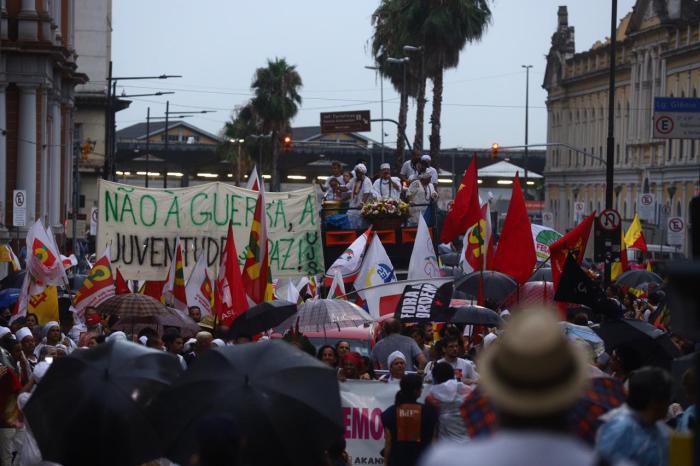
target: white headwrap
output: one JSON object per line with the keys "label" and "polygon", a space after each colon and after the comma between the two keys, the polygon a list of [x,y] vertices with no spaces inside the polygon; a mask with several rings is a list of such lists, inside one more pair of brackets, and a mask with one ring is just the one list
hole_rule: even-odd
{"label": "white headwrap", "polygon": [[17,339],[17,341],[22,342],[23,339],[29,336],[33,336],[32,332],[31,331],[28,327],[22,327],[16,331],[15,335]]}
{"label": "white headwrap", "polygon": [[396,351],[392,352],[388,357],[388,364],[387,368],[390,369],[392,364],[396,359],[400,359],[404,361],[404,363],[406,362],[406,358],[404,354],[400,351]]}
{"label": "white headwrap", "polygon": [[44,332],[44,336],[46,336],[51,328],[54,327],[58,327],[60,330],[60,325],[58,322],[54,321],[51,321],[46,324],[45,324],[43,328]]}
{"label": "white headwrap", "polygon": [[0,326],[0,338],[1,338],[10,333],[11,333],[11,331],[8,327],[4,327]]}
{"label": "white headwrap", "polygon": [[430,155],[425,154],[421,156],[420,160],[422,161],[426,161],[430,162],[431,160],[431,159]]}
{"label": "white headwrap", "polygon": [[388,163],[384,163],[380,165],[380,169],[391,169],[391,165]]}
{"label": "white headwrap", "polygon": [[113,333],[106,337],[106,342],[117,341],[128,341],[128,339],[125,333],[121,331],[118,331]]}
{"label": "white headwrap", "polygon": [[147,344],[148,338],[147,336],[143,335],[138,339],[141,344],[145,346]]}
{"label": "white headwrap", "polygon": [[212,340],[211,344],[217,347],[223,347],[225,346],[225,342],[222,340],[217,338],[217,339]]}
{"label": "white headwrap", "polygon": [[356,165],[354,169],[356,172],[367,173],[367,168],[364,164],[360,163]]}
{"label": "white headwrap", "polygon": [[40,383],[46,373],[50,367],[50,363],[44,361],[40,361],[34,368],[32,373],[32,377],[35,383]]}

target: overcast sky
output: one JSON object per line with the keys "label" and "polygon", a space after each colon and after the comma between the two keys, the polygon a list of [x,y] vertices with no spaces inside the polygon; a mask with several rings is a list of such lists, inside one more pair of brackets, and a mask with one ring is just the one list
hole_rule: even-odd
{"label": "overcast sky", "polygon": [[[245,103],[250,96],[250,83],[255,69],[265,65],[268,58],[283,57],[296,66],[304,84],[302,91],[303,102],[292,126],[318,126],[320,111],[370,109],[374,119],[380,116],[380,82],[373,72],[363,67],[372,63],[368,45],[372,32],[370,18],[379,0],[254,0],[114,0],[113,5],[113,63],[115,76],[179,74],[184,78],[162,81],[132,81],[125,91],[130,94],[175,89],[176,94],[169,96],[134,98],[130,108],[117,114],[118,128],[145,120],[147,106],[151,107],[151,116],[163,116],[166,98],[170,98],[171,110],[218,110],[212,113],[185,120],[210,132],[218,133],[234,107]],[[522,144],[524,137],[525,99],[525,73],[520,65],[531,64],[530,79],[530,143],[544,142],[546,138],[546,92],[541,88],[551,37],[557,26],[557,8],[564,0],[497,0],[492,4],[493,20],[481,42],[468,45],[462,53],[459,68],[446,72],[442,119],[443,147],[486,147],[495,141],[504,146]],[[610,0],[569,0],[569,24],[575,26],[577,52],[585,50],[609,34]],[[384,117],[397,119],[399,95],[384,82]],[[619,0],[618,20],[632,9],[634,0]],[[385,128],[387,144],[395,145],[396,128],[388,124]],[[415,119],[412,112],[409,116],[408,135],[413,140]],[[380,141],[379,123],[375,123],[369,137]],[[430,102],[426,107],[426,146],[429,133]],[[428,83],[428,100],[432,88]]]}

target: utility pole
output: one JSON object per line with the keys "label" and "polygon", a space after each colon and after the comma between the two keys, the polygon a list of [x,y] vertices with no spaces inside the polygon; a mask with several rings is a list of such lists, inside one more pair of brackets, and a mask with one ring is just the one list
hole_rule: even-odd
{"label": "utility pole", "polygon": [[168,121],[169,115],[169,99],[166,103],[165,121],[164,136],[165,137],[164,144],[164,153],[163,160],[164,158],[163,179],[163,188],[167,188],[167,172],[168,166],[167,168],[168,154],[168,127],[169,119]]}
{"label": "utility pole", "polygon": [[78,251],[77,247],[78,243],[77,238],[77,219],[79,210],[80,198],[80,185],[79,162],[81,151],[81,141],[75,141],[73,145],[72,175],[73,181],[72,202],[73,206],[72,211],[72,249],[74,254],[78,257]]}
{"label": "utility pole", "polygon": [[[606,209],[613,209],[614,171],[614,116],[615,89],[616,73],[616,41],[617,19],[617,0],[612,0],[610,30],[609,84],[608,97],[608,123],[606,169]],[[612,257],[612,242],[605,240],[605,258],[604,281],[607,285],[611,279]],[[620,242],[619,237],[615,242]]]}
{"label": "utility pole", "polygon": [[150,150],[150,107],[147,107],[147,111],[146,134],[146,168],[145,183],[145,187],[148,188],[149,186],[149,178],[150,162],[149,158]]}
{"label": "utility pole", "polygon": [[522,65],[522,68],[525,68],[526,72],[525,113],[525,137],[524,160],[524,189],[525,197],[527,200],[528,180],[528,148],[529,126],[529,70],[534,66],[530,65]]}

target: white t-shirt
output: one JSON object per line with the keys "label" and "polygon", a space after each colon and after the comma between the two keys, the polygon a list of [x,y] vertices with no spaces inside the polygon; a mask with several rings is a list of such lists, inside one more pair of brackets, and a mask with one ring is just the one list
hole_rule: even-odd
{"label": "white t-shirt", "polygon": [[426,173],[430,173],[431,175],[431,182],[435,185],[437,185],[438,181],[438,174],[437,170],[433,167],[427,167],[425,171]]}
{"label": "white t-shirt", "polygon": [[[354,178],[348,182],[347,187],[350,194],[350,201],[349,203],[350,207],[361,207],[363,204],[363,198],[365,194],[371,194],[373,190],[372,183],[366,175],[360,183],[357,178]],[[362,184],[359,186],[355,186],[359,183]]]}
{"label": "white t-shirt", "polygon": [[[593,450],[574,436],[538,431],[522,431],[502,430],[487,438],[480,438],[464,444],[440,443],[428,451],[420,466],[457,466],[474,464],[484,466],[502,466],[525,465],[550,466],[596,466],[598,458]],[[629,466],[629,463],[615,463],[615,466]]]}
{"label": "white t-shirt", "polygon": [[399,199],[401,192],[401,183],[399,177],[391,177],[389,181],[382,178],[376,179],[373,185],[374,194],[379,198],[384,198]]}
{"label": "white t-shirt", "polygon": [[[453,367],[455,374],[455,379],[459,381],[464,381],[465,379],[469,379],[475,381],[479,379],[479,375],[473,362],[462,358],[458,358],[453,362],[446,361],[444,358],[437,361],[438,363],[442,362],[446,362]],[[433,383],[432,372],[433,365],[432,362],[425,369],[426,374],[424,380],[428,383]]]}
{"label": "white t-shirt", "polygon": [[341,187],[346,185],[345,184],[344,179],[342,175],[335,176],[332,175],[328,177],[327,178],[323,186],[323,190],[325,191],[329,189],[330,187],[330,182],[332,179],[336,179]]}
{"label": "white t-shirt", "polygon": [[400,173],[403,176],[408,179],[410,179],[417,174],[417,172],[413,163],[410,159],[403,163]]}

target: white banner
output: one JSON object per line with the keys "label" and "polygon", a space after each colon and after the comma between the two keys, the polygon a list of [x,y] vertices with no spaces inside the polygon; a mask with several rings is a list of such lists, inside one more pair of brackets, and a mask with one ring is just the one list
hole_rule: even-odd
{"label": "white banner", "polygon": [[[100,180],[99,191],[97,251],[109,245],[114,266],[119,268],[125,279],[136,280],[164,280],[168,266],[172,261],[176,237],[180,237],[183,247],[183,258],[187,276],[200,254],[204,252],[211,277],[217,276],[216,269],[219,263],[219,253],[225,241],[229,220],[232,224],[240,265],[244,261],[258,193],[223,183],[210,183],[187,188],[165,189],[142,188]],[[269,252],[273,278],[316,274],[324,272],[323,251],[317,202],[313,187],[289,192],[265,192]]]}

